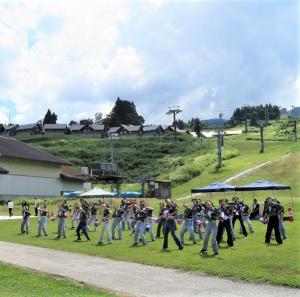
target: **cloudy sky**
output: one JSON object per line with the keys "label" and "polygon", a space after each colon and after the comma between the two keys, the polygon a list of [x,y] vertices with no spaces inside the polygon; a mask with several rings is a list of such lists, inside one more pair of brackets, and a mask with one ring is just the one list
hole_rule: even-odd
{"label": "cloudy sky", "polygon": [[171,119],[164,115],[170,105],[179,105],[184,110],[180,117],[186,120],[196,116],[202,119],[216,117],[220,111],[228,118],[234,107],[246,104],[264,104],[270,102],[285,107],[300,105],[299,42],[299,1],[244,0],[240,1],[164,1],[160,0],[136,1],[62,0],[0,0],[0,122],[27,123],[35,122],[42,118],[48,107],[57,113],[59,123],[94,116],[95,112],[108,113],[117,97],[133,100],[136,104],[138,112],[144,116],[147,123],[170,123]]}

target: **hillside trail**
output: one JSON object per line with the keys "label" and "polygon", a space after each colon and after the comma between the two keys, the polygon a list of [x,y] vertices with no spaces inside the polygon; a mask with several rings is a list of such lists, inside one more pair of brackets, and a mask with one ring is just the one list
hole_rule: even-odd
{"label": "hillside trail", "polygon": [[247,294],[247,297],[276,297],[299,296],[300,290],[285,287],[241,282],[228,279],[224,279],[203,274],[182,271],[128,262],[119,261],[110,259],[63,251],[5,242],[0,241],[0,261],[9,264],[42,273],[59,277],[67,278],[85,284],[89,286],[116,292],[122,296],[153,297],[161,296],[166,297],[189,297],[193,296],[226,297],[239,297]]}
{"label": "hillside trail", "polygon": [[[269,161],[262,163],[257,165],[257,166],[247,169],[235,175],[230,177],[223,181],[224,183],[228,183],[238,179],[247,175],[255,171],[272,163],[271,161]],[[195,193],[197,194],[193,194],[183,197],[175,199],[178,200],[184,200],[189,199],[195,196],[200,196],[203,194],[199,193]]]}

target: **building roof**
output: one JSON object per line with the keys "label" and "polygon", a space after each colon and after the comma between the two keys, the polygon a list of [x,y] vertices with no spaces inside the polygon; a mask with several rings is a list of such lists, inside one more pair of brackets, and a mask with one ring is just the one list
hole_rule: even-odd
{"label": "building roof", "polygon": [[67,129],[67,125],[65,124],[44,124],[44,129],[47,130],[65,130]]}
{"label": "building roof", "polygon": [[6,130],[7,131],[12,129],[15,125],[3,125],[4,130]]}
{"label": "building roof", "polygon": [[92,124],[94,125],[90,125],[90,128],[91,126],[93,130],[98,131],[103,131],[104,129],[104,125],[96,124]]}
{"label": "building roof", "polygon": [[108,131],[109,134],[113,133],[117,133],[122,127],[118,126],[120,127],[110,127]]}
{"label": "building roof", "polygon": [[126,131],[131,132],[138,132],[141,128],[143,126],[139,125],[122,125],[122,126]]}
{"label": "building roof", "polygon": [[1,167],[0,168],[0,174],[6,174],[10,172],[5,169]]}
{"label": "building roof", "polygon": [[71,165],[71,163],[46,152],[44,152],[22,142],[12,138],[0,137],[0,158],[3,157],[22,159],[48,163],[66,165]]}
{"label": "building roof", "polygon": [[72,131],[78,131],[82,130],[85,126],[86,125],[72,125],[68,128]]}
{"label": "building roof", "polygon": [[35,123],[33,124],[19,125],[21,126],[17,127],[16,131],[31,130],[37,125]]}
{"label": "building roof", "polygon": [[146,125],[144,126],[143,127],[143,131],[145,132],[156,131],[156,130],[161,128],[162,129],[163,129],[162,126],[158,125]]}

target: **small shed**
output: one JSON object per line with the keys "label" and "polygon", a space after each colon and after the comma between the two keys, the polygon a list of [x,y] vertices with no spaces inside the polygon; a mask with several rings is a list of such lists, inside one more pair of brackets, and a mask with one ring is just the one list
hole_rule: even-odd
{"label": "small shed", "polygon": [[171,198],[171,182],[169,181],[165,181],[151,180],[153,181],[149,181],[149,185],[150,197],[153,198],[162,198],[164,199]]}

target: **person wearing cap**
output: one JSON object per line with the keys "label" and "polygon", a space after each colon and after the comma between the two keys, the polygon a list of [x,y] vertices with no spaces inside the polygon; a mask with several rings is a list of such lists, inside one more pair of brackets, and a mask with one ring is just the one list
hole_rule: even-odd
{"label": "person wearing cap", "polygon": [[184,222],[182,228],[180,232],[180,239],[183,246],[184,244],[184,234],[187,232],[185,231],[189,231],[190,237],[194,244],[196,244],[197,243],[195,237],[193,225],[193,210],[190,208],[189,208],[187,204],[184,204],[185,209],[183,217]]}
{"label": "person wearing cap", "polygon": [[183,245],[179,238],[176,235],[176,224],[175,219],[177,214],[178,208],[176,204],[174,203],[169,199],[167,199],[166,202],[166,213],[165,218],[166,220],[165,225],[164,240],[163,247],[162,251],[166,251],[168,248],[168,236],[170,232],[175,242],[179,249],[179,250],[183,250]]}
{"label": "person wearing cap", "polygon": [[278,244],[282,244],[283,243],[279,229],[279,216],[283,209],[283,207],[275,200],[270,197],[266,199],[266,207],[265,218],[268,218],[268,223],[265,238],[265,243],[268,244],[270,243],[271,236],[273,229],[275,234],[275,238]]}
{"label": "person wearing cap", "polygon": [[125,217],[124,216],[124,212],[123,208],[119,208],[116,206],[115,205],[115,210],[112,216],[114,218],[111,229],[112,229],[112,238],[114,241],[115,237],[115,230],[117,226],[118,228],[118,239],[121,240],[122,238],[122,221],[123,221]]}
{"label": "person wearing cap", "polygon": [[101,245],[103,244],[103,239],[105,232],[107,235],[107,239],[109,244],[112,244],[112,238],[110,232],[110,210],[108,204],[104,203],[103,206],[104,207],[102,219],[102,227],[98,244]]}
{"label": "person wearing cap", "polygon": [[91,214],[88,220],[88,225],[89,225],[97,219],[97,211],[98,211],[97,207],[95,203],[93,203],[90,209],[90,214]]}
{"label": "person wearing cap", "polygon": [[217,221],[220,215],[220,213],[218,209],[214,207],[212,202],[208,199],[205,203],[205,210],[204,214],[207,221],[206,227],[206,231],[204,237],[203,246],[201,251],[201,255],[206,255],[207,253],[208,243],[211,236],[211,241],[214,254],[214,255],[218,255],[218,244],[216,239],[217,233]]}
{"label": "person wearing cap", "polygon": [[81,240],[80,232],[82,231],[82,232],[85,236],[88,241],[90,241],[90,238],[88,232],[88,214],[81,206],[79,209],[80,216],[79,223],[76,230],[77,238],[77,240]]}
{"label": "person wearing cap", "polygon": [[39,208],[40,216],[38,223],[38,237],[41,236],[42,231],[44,235],[44,236],[48,236],[46,228],[47,214],[48,213],[46,208],[46,204],[43,204],[44,208]]}
{"label": "person wearing cap", "polygon": [[62,202],[59,206],[58,215],[57,213],[58,221],[58,228],[57,235],[56,239],[59,239],[62,235],[65,239],[67,237],[66,230],[66,220],[68,213],[66,210],[64,202]]}
{"label": "person wearing cap", "polygon": [[27,235],[29,232],[29,219],[31,215],[30,211],[29,213],[29,209],[28,205],[24,206],[23,209],[22,214],[23,218],[21,224],[21,233],[25,233],[25,231]]}
{"label": "person wearing cap", "polygon": [[141,205],[137,204],[135,213],[136,219],[136,223],[134,233],[134,246],[136,246],[138,245],[139,235],[141,236],[141,241],[144,246],[145,244],[146,246],[147,242],[145,238],[145,222],[147,215],[145,208],[143,208],[143,204]]}
{"label": "person wearing cap", "polygon": [[232,198],[233,202],[232,207],[233,216],[232,220],[233,228],[234,229],[235,224],[236,220],[239,220],[240,224],[240,226],[242,233],[246,238],[248,236],[242,217],[243,207],[243,203],[239,201],[239,199],[238,197],[234,197]]}
{"label": "person wearing cap", "polygon": [[219,202],[220,207],[219,210],[221,213],[219,218],[219,222],[218,226],[216,239],[218,244],[221,242],[224,230],[225,228],[227,235],[227,242],[228,246],[233,246],[233,239],[230,221],[231,211],[231,207],[228,205],[226,203],[224,199],[220,199]]}

